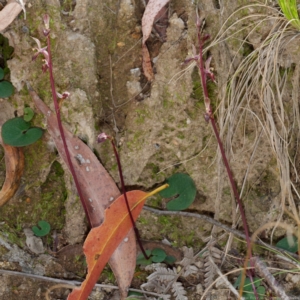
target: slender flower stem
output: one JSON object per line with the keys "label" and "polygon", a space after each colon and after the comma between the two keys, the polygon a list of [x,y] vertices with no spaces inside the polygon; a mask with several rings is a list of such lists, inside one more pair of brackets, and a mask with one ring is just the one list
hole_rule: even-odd
{"label": "slender flower stem", "polygon": [[130,207],[128,201],[125,185],[123,175],[121,164],[117,149],[116,148],[113,138],[110,138],[110,139],[113,149],[117,162],[122,190],[123,196],[124,194],[125,201],[127,208],[131,221],[136,237],[137,241],[142,252],[145,258],[147,259],[151,258],[146,254],[146,252],[142,244],[139,232],[135,224],[135,222],[131,213]]}
{"label": "slender flower stem", "polygon": [[[208,36],[202,36],[201,27],[200,29],[201,23],[198,18],[197,26],[198,46],[199,54],[196,60],[200,75],[203,92],[206,111],[205,117],[206,121],[211,123],[215,136],[217,140],[222,157],[227,173],[234,196],[238,205],[242,220],[246,238],[247,246],[247,253],[245,263],[245,270],[249,259],[252,265],[251,256],[252,258],[252,244],[250,239],[248,226],[245,214],[241,200],[234,180],[233,175],[226,156],[222,141],[221,140],[217,126],[213,115],[207,87],[207,76],[213,76],[209,69],[209,62],[207,67],[203,59],[203,46],[205,41],[207,40]],[[259,299],[253,280],[251,271],[249,276],[256,299]],[[243,289],[245,277],[245,272],[243,272],[240,287],[239,294],[241,298]]]}
{"label": "slender flower stem", "polygon": [[53,74],[53,69],[51,53],[50,34],[48,34],[47,37],[47,49],[49,56],[48,66],[49,68],[50,79],[52,95],[53,100],[59,129],[64,148],[70,171],[74,179],[75,184],[81,201],[83,207],[89,223],[92,228],[92,225],[90,221],[89,213],[86,205],[82,191],[80,187],[78,179],[74,168],[73,165],[67,145],[63,128],[61,120],[59,104],[58,105],[57,95],[55,87],[55,82]]}

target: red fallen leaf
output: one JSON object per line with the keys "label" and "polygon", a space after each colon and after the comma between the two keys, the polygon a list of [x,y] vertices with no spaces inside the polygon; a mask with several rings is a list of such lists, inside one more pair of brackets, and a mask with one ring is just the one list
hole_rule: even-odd
{"label": "red fallen leaf", "polygon": [[[88,267],[88,273],[85,280],[82,284],[80,288],[75,288],[67,299],[70,300],[86,300],[90,294],[109,258],[119,244],[123,241],[123,245],[127,243],[126,235],[132,227],[132,225],[123,195],[121,195],[106,209],[104,222],[98,227],[92,229],[86,239],[83,247]],[[127,196],[133,219],[136,220],[140,213],[147,197],[150,195],[142,191],[137,190],[128,192]]]}
{"label": "red fallen leaf", "polygon": [[4,144],[0,135],[0,143],[3,147],[5,152],[5,156],[6,176],[5,181],[0,192],[0,207],[3,205],[14,195],[18,188],[20,183],[21,177],[23,173],[24,167],[24,157],[22,148],[14,147]]}
{"label": "red fallen leaf", "polygon": [[[92,227],[98,226],[102,223],[104,216],[104,211],[120,194],[119,190],[111,177],[88,146],[64,127],[64,131],[67,144],[75,171],[84,197]],[[110,265],[118,282],[120,293],[125,298],[127,294],[127,290],[131,283],[134,273],[136,262],[136,244],[134,232],[132,231],[128,233],[129,242],[120,245],[113,254],[109,262]],[[47,129],[55,142],[58,152],[68,167],[68,164],[60,134],[58,127],[56,116],[28,84],[28,88],[31,96],[36,106],[47,118]]]}

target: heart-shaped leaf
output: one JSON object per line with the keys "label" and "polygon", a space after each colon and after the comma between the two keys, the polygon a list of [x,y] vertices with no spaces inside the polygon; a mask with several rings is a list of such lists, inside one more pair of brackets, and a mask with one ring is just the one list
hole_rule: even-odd
{"label": "heart-shaped leaf", "polygon": [[144,266],[152,264],[151,254],[151,250],[147,250],[145,251],[148,257],[150,257],[149,259],[146,259],[143,254],[144,253],[140,253],[137,257],[137,259],[136,264],[138,265],[142,265]]}
{"label": "heart-shaped leaf", "polygon": [[4,143],[12,146],[19,147],[26,146],[31,144],[38,140],[42,136],[43,132],[44,131],[40,128],[34,127],[30,128],[30,123],[26,122],[23,118],[19,117],[17,117],[9,120],[3,124],[2,129],[2,136]]}
{"label": "heart-shaped leaf", "polygon": [[160,248],[156,248],[152,250],[152,261],[155,263],[159,263],[164,261],[167,256],[166,252],[162,249]]}
{"label": "heart-shaped leaf", "polygon": [[294,236],[290,237],[290,239],[286,236],[277,243],[276,246],[277,247],[288,251],[294,253],[298,251],[298,239]]}
{"label": "heart-shaped leaf", "polygon": [[167,209],[169,210],[176,211],[183,210],[187,208],[191,205],[195,198],[196,194],[196,187],[194,182],[190,176],[186,174],[182,173],[178,173],[173,175],[165,181],[169,184],[168,188],[160,192],[160,194],[163,198],[167,198],[179,196],[172,200],[167,203]]}
{"label": "heart-shaped leaf", "polygon": [[171,265],[172,264],[176,261],[176,258],[173,256],[167,255],[165,259],[164,258],[164,262]]}
{"label": "heart-shaped leaf", "polygon": [[42,220],[38,222],[38,226],[40,227],[34,226],[33,225],[32,230],[36,236],[41,237],[46,235],[50,232],[51,228],[50,224],[47,222]]}
{"label": "heart-shaped leaf", "polygon": [[24,114],[23,119],[27,122],[28,122],[32,119],[34,115],[34,111],[29,107],[25,107],[24,110]]}
{"label": "heart-shaped leaf", "polygon": [[0,98],[5,98],[10,97],[13,93],[14,90],[13,86],[10,82],[6,81],[2,81],[1,83],[0,81]]}

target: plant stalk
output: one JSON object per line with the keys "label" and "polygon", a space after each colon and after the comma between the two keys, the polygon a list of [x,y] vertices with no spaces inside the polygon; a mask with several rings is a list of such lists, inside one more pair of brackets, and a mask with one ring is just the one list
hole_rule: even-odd
{"label": "plant stalk", "polygon": [[85,212],[88,221],[91,227],[92,227],[87,206],[84,200],[83,194],[81,189],[79,183],[70,155],[67,145],[64,132],[63,126],[61,121],[60,110],[57,98],[57,95],[55,87],[55,82],[53,74],[53,69],[51,52],[50,35],[49,33],[47,36],[47,49],[49,56],[49,63],[48,61],[50,79],[52,96],[54,104],[57,120],[60,133],[64,148],[67,160],[69,165],[70,171],[74,179],[78,194]]}
{"label": "plant stalk", "polygon": [[[197,27],[198,47],[199,55],[196,60],[200,75],[203,92],[206,111],[205,117],[206,121],[211,123],[215,137],[216,137],[218,144],[227,173],[234,196],[238,205],[242,220],[246,238],[247,246],[247,258],[245,261],[245,269],[249,258],[251,265],[252,263],[251,259],[252,255],[252,248],[251,239],[249,235],[249,231],[247,222],[241,199],[240,198],[233,176],[231,169],[229,165],[223,145],[219,133],[212,111],[210,100],[207,87],[207,77],[210,70],[208,70],[209,66],[205,66],[203,59],[203,46],[208,36],[202,36],[201,28],[201,23],[198,17]],[[259,299],[253,280],[251,272],[249,272],[249,276],[256,299]],[[239,294],[241,298],[243,289],[245,277],[245,272],[243,272],[241,282]]]}
{"label": "plant stalk", "polygon": [[146,252],[142,244],[139,232],[135,224],[135,222],[131,213],[130,207],[128,201],[125,185],[123,175],[121,164],[117,149],[116,148],[113,138],[110,138],[110,139],[113,149],[117,162],[119,174],[122,190],[122,192],[124,196],[126,205],[130,218],[136,237],[137,241],[142,252],[145,258],[147,259],[151,258],[146,254]]}

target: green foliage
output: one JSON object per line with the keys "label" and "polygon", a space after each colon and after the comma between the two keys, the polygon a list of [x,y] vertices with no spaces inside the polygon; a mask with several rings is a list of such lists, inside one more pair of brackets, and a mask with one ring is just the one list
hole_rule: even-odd
{"label": "green foliage", "polygon": [[13,93],[14,90],[13,86],[10,82],[3,80],[5,74],[4,70],[1,67],[0,70],[0,81],[1,79],[0,84],[0,98],[5,98],[10,97]]}
{"label": "green foliage", "polygon": [[[250,278],[247,277],[245,280],[243,288],[243,296],[245,300],[250,300],[255,299],[255,297],[251,282]],[[266,291],[264,286],[261,285],[261,279],[257,277],[253,278],[254,285],[259,296],[259,298],[260,300],[264,300]],[[242,277],[242,273],[241,273],[234,284],[232,285],[236,288],[240,288],[241,279]]]}
{"label": "green foliage", "polygon": [[160,192],[160,195],[164,198],[177,197],[167,203],[167,209],[169,210],[176,211],[183,210],[189,207],[195,199],[197,190],[194,182],[190,176],[186,174],[182,173],[178,173],[173,175],[165,181],[169,184],[168,188]]}
{"label": "green foliage", "polygon": [[298,239],[294,236],[288,237],[286,236],[278,242],[277,241],[276,247],[277,247],[290,252],[295,253],[298,251]]}
{"label": "green foliage", "polygon": [[42,220],[38,222],[38,226],[34,226],[33,225],[32,230],[36,236],[41,237],[46,235],[50,232],[51,228],[50,224],[47,222]]}
{"label": "green foliage", "polygon": [[143,254],[144,253],[140,253],[137,258],[137,264],[140,265],[149,265],[153,263],[157,263],[164,262],[168,264],[172,264],[176,261],[175,257],[167,255],[165,251],[163,249],[159,248],[156,248],[151,251],[152,250],[146,250],[146,253],[148,257],[149,255],[149,259],[146,259]]}
{"label": "green foliage", "polygon": [[167,256],[166,252],[162,249],[160,248],[157,248],[153,249],[151,253],[152,255],[152,257],[151,258],[154,263],[159,263],[164,261],[164,260]]}
{"label": "green foliage", "polygon": [[136,300],[144,299],[143,294],[138,292],[130,291],[128,293],[128,297],[125,299]]}
{"label": "green foliage", "polygon": [[3,61],[3,62],[0,67],[2,67],[4,70],[4,74],[8,74],[10,72],[7,66],[7,60],[11,59],[12,55],[13,55],[14,49],[13,47],[9,45],[9,40],[1,34],[0,35],[0,50]]}
{"label": "green foliage", "polygon": [[17,147],[21,147],[29,145],[37,141],[42,136],[43,132],[44,131],[40,128],[35,127],[31,127],[31,124],[27,122],[21,117],[17,117],[9,120],[3,124],[2,129],[2,136],[4,143],[13,146]]}
{"label": "green foliage", "polygon": [[29,107],[25,107],[24,110],[24,115],[23,117],[26,122],[27,122],[31,121],[34,115],[34,111]]}
{"label": "green foliage", "polygon": [[297,9],[297,1],[295,0],[278,0],[278,3],[284,15],[289,22],[298,30],[300,30],[300,21]]}

